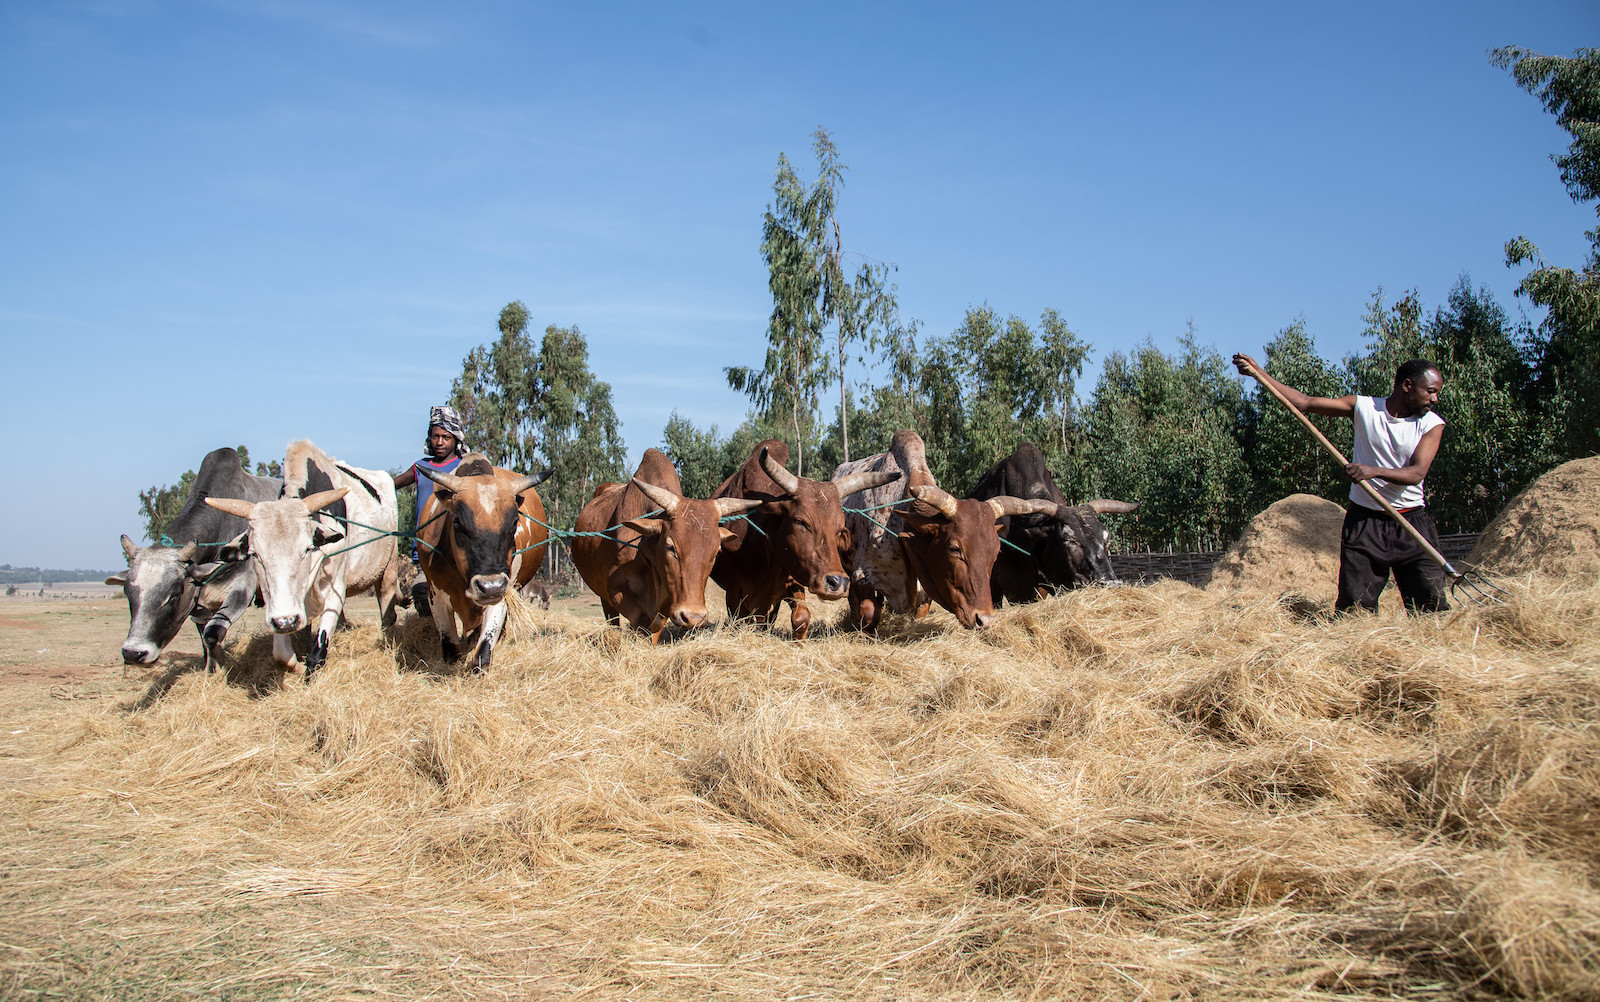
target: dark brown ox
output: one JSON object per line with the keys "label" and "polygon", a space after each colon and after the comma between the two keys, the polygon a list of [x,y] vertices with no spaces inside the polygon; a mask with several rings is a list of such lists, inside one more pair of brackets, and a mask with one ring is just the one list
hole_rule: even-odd
{"label": "dark brown ox", "polygon": [[586,584],[599,596],[608,621],[624,616],[633,628],[650,634],[654,643],[669,622],[685,629],[703,626],[707,616],[705,587],[722,542],[735,534],[719,525],[722,518],[754,509],[761,501],[730,498],[699,500],[683,498],[681,482],[669,458],[654,448],[647,450],[635,475],[628,484],[604,484],[579,514],[574,528],[580,532],[606,533],[602,536],[578,536],[571,545],[573,561]]}
{"label": "dark brown ox", "polygon": [[955,615],[963,628],[987,627],[995,615],[990,587],[990,574],[1001,547],[1001,520],[1009,516],[1055,510],[1052,503],[1005,496],[984,500],[958,499],[937,486],[917,485],[907,491],[915,501],[898,509],[907,528],[899,533],[908,564],[932,600]]}
{"label": "dark brown ox", "polygon": [[512,588],[525,586],[542,562],[542,545],[548,538],[543,504],[534,488],[548,478],[551,471],[525,476],[493,466],[483,455],[467,454],[453,473],[435,473],[420,463],[417,470],[437,486],[417,517],[420,565],[428,584],[432,616],[440,631],[442,652],[446,662],[456,659],[462,636],[470,643],[477,632],[473,667],[480,671],[490,664],[493,648],[504,626],[506,615],[505,598]]}
{"label": "dark brown ox", "polygon": [[814,481],[787,471],[788,447],[781,441],[771,438],[759,444],[741,467],[718,487],[711,497],[757,500],[763,503],[746,517],[728,524],[734,537],[723,544],[711,576],[725,592],[729,613],[770,623],[785,600],[791,604],[791,625],[795,639],[805,639],[811,617],[804,600],[807,590],[825,599],[841,599],[847,594],[851,539],[840,504],[840,497],[899,479],[900,473],[856,473],[830,481]]}

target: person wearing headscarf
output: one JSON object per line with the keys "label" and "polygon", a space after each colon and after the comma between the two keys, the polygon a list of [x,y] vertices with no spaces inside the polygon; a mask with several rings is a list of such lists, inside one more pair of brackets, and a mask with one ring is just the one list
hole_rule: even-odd
{"label": "person wearing headscarf", "polygon": [[[445,405],[430,408],[429,426],[424,445],[425,455],[393,478],[396,490],[413,486],[417,488],[416,512],[419,516],[434,490],[434,482],[426,477],[419,477],[417,470],[424,465],[432,473],[452,473],[467,452],[463,420],[455,409]],[[428,615],[427,584],[419,578],[412,586],[412,599],[418,611],[424,615]],[[411,557],[414,564],[420,562],[417,547],[414,539]]]}

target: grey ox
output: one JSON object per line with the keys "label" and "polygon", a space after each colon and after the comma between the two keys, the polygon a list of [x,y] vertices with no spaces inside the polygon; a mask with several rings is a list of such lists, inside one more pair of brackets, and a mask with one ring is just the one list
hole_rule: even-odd
{"label": "grey ox", "polygon": [[231,625],[246,611],[256,592],[255,576],[250,565],[219,563],[220,545],[245,529],[244,520],[204,504],[208,498],[230,498],[250,502],[272,499],[281,491],[281,481],[245,473],[234,448],[218,448],[204,457],[188,500],[166,528],[166,536],[174,545],[137,546],[127,535],[121,535],[121,544],[129,565],[125,573],[105,578],[107,584],[122,586],[130,607],[130,627],[120,650],[126,664],[151,664],[177,635],[185,618],[190,618],[202,638],[207,672],[218,668],[217,650]]}
{"label": "grey ox", "polygon": [[253,563],[261,591],[266,621],[273,633],[273,659],[288,672],[298,667],[289,636],[314,622],[315,636],[304,667],[307,679],[325,663],[330,638],[342,615],[347,595],[370,590],[376,595],[384,629],[389,632],[396,622],[396,586],[399,558],[394,536],[399,519],[392,477],[385,472],[353,468],[332,459],[307,440],[290,444],[283,464],[285,480],[281,499],[254,503],[210,498],[207,504],[247,520],[248,530],[223,549],[223,558]]}

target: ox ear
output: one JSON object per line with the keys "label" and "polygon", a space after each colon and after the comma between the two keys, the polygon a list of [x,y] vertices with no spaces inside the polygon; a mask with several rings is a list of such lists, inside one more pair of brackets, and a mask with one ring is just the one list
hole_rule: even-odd
{"label": "ox ear", "polygon": [[720,538],[719,545],[727,543],[738,538],[736,533],[724,527],[719,527],[719,534]]}
{"label": "ox ear", "polygon": [[226,565],[225,561],[219,560],[198,564],[190,564],[186,569],[186,576],[195,583],[206,583],[218,570]]}
{"label": "ox ear", "polygon": [[254,503],[240,499],[205,497],[205,503],[216,509],[248,520],[254,507]]}
{"label": "ox ear", "polygon": [[133,541],[124,533],[120,538],[121,546],[127,560],[131,561],[136,554],[137,548]]}
{"label": "ox ear", "polygon": [[104,584],[121,587],[127,584],[126,575],[113,575],[105,578]]}
{"label": "ox ear", "polygon": [[219,548],[218,555],[219,560],[230,563],[244,560],[250,556],[250,551],[248,530],[233,538]]}
{"label": "ox ear", "polygon": [[666,521],[658,518],[637,518],[623,523],[623,525],[645,536],[655,535],[663,531],[666,525]]}
{"label": "ox ear", "polygon": [[313,545],[319,547],[342,540],[346,535],[343,529],[332,523],[321,520],[313,520]]}

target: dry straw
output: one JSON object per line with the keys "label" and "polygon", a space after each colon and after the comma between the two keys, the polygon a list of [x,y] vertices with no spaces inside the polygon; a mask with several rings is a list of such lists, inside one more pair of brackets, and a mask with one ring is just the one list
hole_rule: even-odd
{"label": "dry straw", "polygon": [[435,637],[412,618],[392,648],[368,625],[342,632],[314,685],[273,678],[263,637],[234,644],[232,677],[178,674],[141,708],[71,705],[18,722],[9,738],[0,937],[7,993],[116,998],[1229,998],[1592,998],[1600,993],[1600,730],[1600,591],[1536,578],[1509,607],[1409,619],[1395,610],[1331,621],[1317,602],[1257,589],[1201,591],[1181,584],[1080,592],[1002,613],[992,630],[965,632],[943,613],[924,624],[893,618],[876,641],[824,626],[810,642],[727,623],[655,646],[592,620],[512,606],[509,636],[483,677],[440,670]]}

